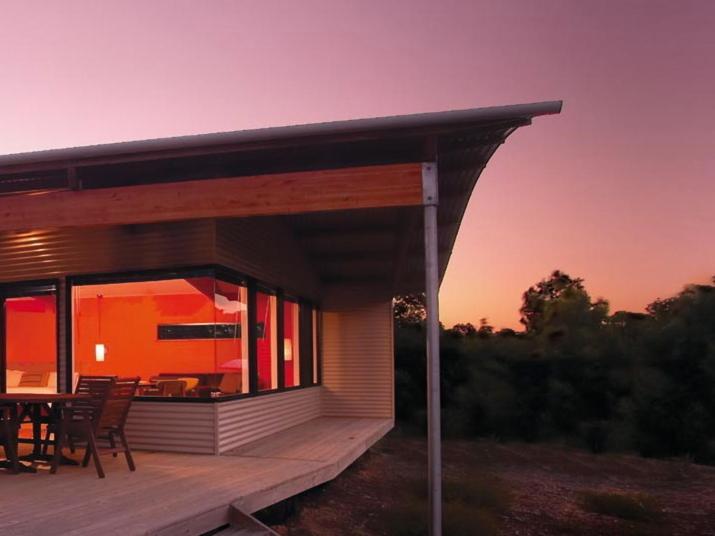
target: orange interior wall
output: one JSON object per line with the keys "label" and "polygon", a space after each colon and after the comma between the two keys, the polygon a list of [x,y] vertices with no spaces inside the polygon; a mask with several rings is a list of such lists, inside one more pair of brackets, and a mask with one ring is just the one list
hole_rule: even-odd
{"label": "orange interior wall", "polygon": [[[213,296],[198,291],[194,294],[172,294],[133,296],[115,296],[103,294],[102,284],[76,288],[74,323],[74,349],[75,371],[81,374],[133,376],[138,375],[145,379],[163,372],[211,372],[220,370],[221,363],[241,357],[241,339],[195,340],[158,340],[158,325],[167,323],[226,322],[236,322],[236,314],[226,314],[215,308]],[[97,362],[95,358],[95,346],[98,342],[106,345],[105,361]]]}
{"label": "orange interior wall", "polygon": [[5,301],[6,354],[7,368],[12,369],[37,372],[41,371],[56,372],[57,345],[56,332],[57,324],[56,299],[54,295],[39,296],[16,298],[10,298]]}
{"label": "orange interior wall", "polygon": [[294,309],[299,305],[289,301],[285,301],[283,314],[284,338],[283,345],[289,344],[291,348],[293,357],[290,361],[284,360],[284,383],[285,387],[290,387],[294,386],[294,365],[299,358],[297,346],[295,344],[294,336],[297,326],[294,326]]}

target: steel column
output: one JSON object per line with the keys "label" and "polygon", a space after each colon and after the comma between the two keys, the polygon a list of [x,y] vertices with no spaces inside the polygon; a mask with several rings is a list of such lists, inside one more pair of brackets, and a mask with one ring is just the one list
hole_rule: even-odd
{"label": "steel column", "polygon": [[438,235],[437,221],[438,201],[438,192],[437,167],[436,163],[424,163],[422,171],[424,216],[425,260],[425,274],[427,353],[428,457],[429,513],[429,532],[430,536],[442,536],[442,482],[441,449],[441,412],[440,391],[439,304],[438,298],[439,284]]}

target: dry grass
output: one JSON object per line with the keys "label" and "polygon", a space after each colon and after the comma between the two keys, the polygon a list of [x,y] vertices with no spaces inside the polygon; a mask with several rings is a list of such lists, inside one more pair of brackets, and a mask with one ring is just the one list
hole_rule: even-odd
{"label": "dry grass", "polygon": [[[501,443],[481,439],[477,441],[446,441],[444,445],[445,494],[444,513],[444,533],[452,535],[469,534],[539,536],[690,536],[715,534],[715,468],[647,459],[625,455],[594,455],[584,451],[550,444]],[[288,536],[405,536],[426,534],[427,505],[425,476],[427,461],[426,442],[422,439],[392,433],[335,480],[296,500],[295,513],[284,524],[273,524],[278,533]]]}
{"label": "dry grass", "polygon": [[642,493],[627,493],[586,491],[579,494],[580,505],[585,511],[619,518],[630,521],[650,522],[659,520],[662,516],[662,511],[657,502],[652,496]]}
{"label": "dry grass", "polygon": [[[501,515],[509,510],[512,497],[507,488],[498,479],[466,474],[457,478],[448,479],[444,484],[443,495],[444,533],[454,536],[470,536],[476,534],[488,536],[499,534],[502,524]],[[428,504],[426,495],[427,485],[424,481],[415,481],[408,486],[406,495],[396,511],[392,512],[388,534],[399,536],[427,536],[427,516]]]}

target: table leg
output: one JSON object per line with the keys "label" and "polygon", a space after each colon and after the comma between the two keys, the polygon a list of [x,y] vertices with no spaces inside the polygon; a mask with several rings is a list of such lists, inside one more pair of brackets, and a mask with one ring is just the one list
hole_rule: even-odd
{"label": "table leg", "polygon": [[41,454],[41,444],[42,440],[41,429],[41,405],[36,403],[33,407],[32,411],[33,447],[32,455],[38,458]]}
{"label": "table leg", "polygon": [[[28,412],[32,419],[33,437],[33,448],[32,453],[20,457],[21,460],[34,462],[37,461],[54,463],[55,455],[59,458],[58,464],[65,465],[80,465],[77,461],[73,460],[62,455],[60,446],[59,450],[57,440],[62,432],[58,428],[55,440],[55,451],[52,455],[42,454],[42,432],[41,428],[42,404],[33,404],[31,411]],[[48,408],[51,419],[60,425],[62,415],[60,403],[55,403],[52,407]]]}
{"label": "table leg", "polygon": [[[18,405],[13,405],[11,409],[12,413],[12,419],[16,425],[14,439],[17,440],[22,417],[18,416]],[[38,471],[31,465],[20,462],[17,468],[18,472],[23,473],[35,473]],[[12,464],[9,460],[2,460],[0,463],[0,468],[11,470],[13,469]],[[18,460],[23,460],[24,458],[19,456],[19,442],[15,441],[15,452],[18,457]]]}
{"label": "table leg", "polygon": [[57,469],[63,458],[62,453],[62,448],[65,434],[64,421],[59,417],[55,426],[54,454],[52,458],[50,473],[52,474],[56,473]]}

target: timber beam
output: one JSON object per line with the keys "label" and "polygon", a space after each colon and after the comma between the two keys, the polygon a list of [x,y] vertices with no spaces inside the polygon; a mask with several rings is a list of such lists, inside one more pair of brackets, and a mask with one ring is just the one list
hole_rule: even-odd
{"label": "timber beam", "polygon": [[48,192],[0,197],[0,231],[21,231],[46,228],[133,224],[195,219],[283,215],[316,212],[388,207],[419,206],[422,202],[421,163],[334,169],[315,171],[201,180],[121,187]]}

